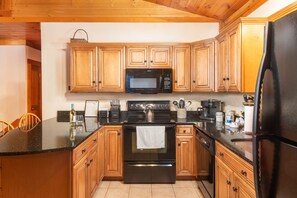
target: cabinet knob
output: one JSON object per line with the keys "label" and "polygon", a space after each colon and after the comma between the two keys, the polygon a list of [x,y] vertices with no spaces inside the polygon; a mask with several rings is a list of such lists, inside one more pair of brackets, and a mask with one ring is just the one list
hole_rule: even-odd
{"label": "cabinet knob", "polygon": [[94,139],[93,142],[97,142],[97,139]]}
{"label": "cabinet knob", "polygon": [[225,79],[227,78],[223,78],[223,81],[227,80]]}
{"label": "cabinet knob", "polygon": [[174,83],[177,83],[177,80],[175,80]]}
{"label": "cabinet knob", "polygon": [[231,183],[228,179],[226,183],[228,184],[226,185],[231,185]]}
{"label": "cabinet knob", "polygon": [[83,148],[82,153],[85,153],[86,151],[86,149],[84,149]]}
{"label": "cabinet knob", "polygon": [[101,81],[98,81],[98,83],[101,83]]}
{"label": "cabinet knob", "polygon": [[87,167],[91,166],[90,165],[90,163],[86,163]]}
{"label": "cabinet knob", "polygon": [[144,60],[144,63],[147,63],[147,60]]}
{"label": "cabinet knob", "polygon": [[224,155],[224,153],[220,152],[219,154],[222,158]]}
{"label": "cabinet knob", "polygon": [[91,164],[93,161],[93,159],[91,159],[89,164]]}
{"label": "cabinet knob", "polygon": [[153,60],[149,61],[152,63],[153,63]]}
{"label": "cabinet knob", "polygon": [[178,146],[181,146],[180,142],[179,144],[178,142]]}
{"label": "cabinet knob", "polygon": [[237,188],[235,187],[233,187],[233,191],[236,192],[237,192]]}
{"label": "cabinet knob", "polygon": [[193,83],[196,83],[195,79],[194,81],[193,79]]}
{"label": "cabinet knob", "polygon": [[116,134],[119,136],[122,134],[118,133]]}
{"label": "cabinet knob", "polygon": [[183,130],[183,133],[186,133],[186,130]]}
{"label": "cabinet knob", "polygon": [[226,78],[226,80],[231,80],[228,78]]}
{"label": "cabinet knob", "polygon": [[93,84],[97,83],[95,82],[97,81],[92,81]]}
{"label": "cabinet knob", "polygon": [[243,170],[241,170],[241,174],[244,176],[247,176],[247,172]]}

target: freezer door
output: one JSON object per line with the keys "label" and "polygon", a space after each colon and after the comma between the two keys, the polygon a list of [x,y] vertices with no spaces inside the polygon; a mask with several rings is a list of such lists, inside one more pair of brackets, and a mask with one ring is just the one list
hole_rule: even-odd
{"label": "freezer door", "polygon": [[257,193],[257,197],[262,198],[287,197],[285,198],[296,197],[297,193],[297,186],[296,188],[297,180],[296,170],[297,166],[297,144],[280,138],[276,136],[263,136],[259,135],[254,138],[254,157],[255,185]]}

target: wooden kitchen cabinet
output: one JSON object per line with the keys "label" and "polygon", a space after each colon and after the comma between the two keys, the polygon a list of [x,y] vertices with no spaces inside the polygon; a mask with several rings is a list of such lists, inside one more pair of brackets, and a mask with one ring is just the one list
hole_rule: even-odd
{"label": "wooden kitchen cabinet", "polygon": [[192,45],[192,61],[191,72],[192,76],[191,81],[192,79],[191,88],[192,92],[213,92],[215,89],[215,40],[213,39],[207,39],[209,40],[205,40],[197,42]]}
{"label": "wooden kitchen cabinet", "polygon": [[91,43],[69,43],[70,53],[70,84],[69,88],[70,92],[124,92],[124,46],[120,45],[102,45]]}
{"label": "wooden kitchen cabinet", "polygon": [[70,46],[70,85],[69,90],[72,92],[96,92],[97,90],[97,47],[95,46],[91,46],[79,45],[69,44]]}
{"label": "wooden kitchen cabinet", "polygon": [[235,154],[233,153],[222,145],[216,141],[215,173],[216,185],[215,187],[216,191],[216,197],[244,197],[255,198],[256,196],[254,186],[253,171],[253,167]]}
{"label": "wooden kitchen cabinet", "polygon": [[99,129],[97,133],[98,133],[98,179],[97,179],[100,183],[104,177],[105,156],[104,155],[105,148],[104,141],[104,129],[105,131],[104,127],[103,127]]}
{"label": "wooden kitchen cabinet", "polygon": [[126,68],[171,68],[172,66],[172,46],[164,45],[152,45],[139,44],[135,45],[131,45],[127,46],[126,61]]}
{"label": "wooden kitchen cabinet", "polygon": [[122,148],[122,126],[105,126],[105,133],[104,131],[105,139],[105,176],[108,177],[122,177],[122,172],[123,167],[122,163],[123,159]]}
{"label": "wooden kitchen cabinet", "polygon": [[99,82],[98,80],[99,88],[99,92],[124,92],[124,47],[122,46],[100,46],[98,47],[99,55]]}
{"label": "wooden kitchen cabinet", "polygon": [[259,18],[255,19],[241,18],[223,30],[216,38],[217,61],[216,68],[216,86],[215,88],[217,92],[254,92],[255,90],[256,80],[262,56],[264,43],[264,35],[265,19],[261,19]]}
{"label": "wooden kitchen cabinet", "polygon": [[188,45],[178,45],[173,47],[173,80],[174,78],[173,87],[173,92],[190,92],[191,90],[191,67],[190,50],[190,46]]}
{"label": "wooden kitchen cabinet", "polygon": [[195,176],[195,158],[196,160],[195,153],[195,136],[193,132],[193,126],[181,125],[176,127],[176,175],[179,176]]}
{"label": "wooden kitchen cabinet", "polygon": [[73,165],[74,163],[73,170],[73,198],[91,198],[94,193],[98,184],[97,180],[98,176],[97,175],[98,165],[97,142],[97,133],[95,133],[90,137],[83,143],[79,146],[74,149],[73,154]]}

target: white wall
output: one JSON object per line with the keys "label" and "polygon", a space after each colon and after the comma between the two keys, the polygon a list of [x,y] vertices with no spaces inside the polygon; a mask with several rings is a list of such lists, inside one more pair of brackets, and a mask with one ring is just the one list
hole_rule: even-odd
{"label": "white wall", "polygon": [[0,119],[7,120],[8,122],[12,122],[26,112],[27,104],[27,95],[26,97],[27,89],[26,85],[27,77],[27,71],[26,50],[25,46],[14,46],[0,46]]}
{"label": "white wall", "polygon": [[261,6],[249,15],[248,17],[267,17],[280,10],[290,4],[294,2],[296,2],[296,0],[269,0],[266,2]]}

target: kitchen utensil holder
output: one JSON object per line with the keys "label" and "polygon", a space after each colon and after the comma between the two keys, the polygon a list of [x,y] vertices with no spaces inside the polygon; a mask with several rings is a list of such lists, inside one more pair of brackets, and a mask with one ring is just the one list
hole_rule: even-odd
{"label": "kitchen utensil holder", "polygon": [[177,118],[182,118],[183,119],[187,117],[187,112],[185,108],[181,108],[177,109]]}

